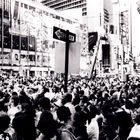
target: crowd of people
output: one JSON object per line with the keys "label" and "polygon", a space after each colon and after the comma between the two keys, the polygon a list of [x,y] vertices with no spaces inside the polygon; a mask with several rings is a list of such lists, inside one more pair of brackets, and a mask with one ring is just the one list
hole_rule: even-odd
{"label": "crowd of people", "polygon": [[128,81],[122,82],[117,78],[108,78],[110,77],[89,79],[85,78],[69,78],[68,83],[68,90],[66,94],[64,91],[64,78],[62,77],[49,78],[33,77],[25,77],[5,75],[1,75],[0,78],[0,140],[140,140],[140,79],[137,77],[131,77]]}

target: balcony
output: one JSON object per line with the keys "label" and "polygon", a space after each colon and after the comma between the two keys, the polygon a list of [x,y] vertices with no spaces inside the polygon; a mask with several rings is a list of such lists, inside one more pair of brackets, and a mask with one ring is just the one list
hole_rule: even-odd
{"label": "balcony", "polygon": [[52,7],[50,6],[54,5],[68,1],[66,0],[43,0],[42,3],[47,6]]}
{"label": "balcony", "polygon": [[[78,6],[86,4],[86,2],[81,2],[81,0],[77,1],[73,1],[68,3],[65,3],[62,5],[55,6],[56,11],[57,10],[62,9],[69,9],[78,7]],[[53,8],[53,7],[52,6],[52,8]]]}

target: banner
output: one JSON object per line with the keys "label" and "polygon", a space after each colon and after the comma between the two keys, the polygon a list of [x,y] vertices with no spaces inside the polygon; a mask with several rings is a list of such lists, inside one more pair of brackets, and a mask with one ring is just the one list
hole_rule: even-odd
{"label": "banner", "polygon": [[[74,43],[70,43],[69,48],[69,68],[68,72],[72,74],[79,74],[80,70],[80,43],[78,42]],[[58,42],[54,45],[56,45],[55,48],[55,72],[60,73],[64,73],[65,71],[65,43]]]}
{"label": "banner", "polygon": [[96,32],[89,32],[88,35],[88,43],[89,51],[93,50],[93,48],[96,44],[98,37],[98,33]]}
{"label": "banner", "polygon": [[81,47],[79,46],[81,46],[80,42],[76,42],[74,43],[70,43],[69,50],[69,73],[74,74],[79,74],[80,70],[80,51]]}
{"label": "banner", "polygon": [[108,44],[103,44],[102,47],[102,63],[104,67],[108,66],[106,67],[110,66],[110,45]]}

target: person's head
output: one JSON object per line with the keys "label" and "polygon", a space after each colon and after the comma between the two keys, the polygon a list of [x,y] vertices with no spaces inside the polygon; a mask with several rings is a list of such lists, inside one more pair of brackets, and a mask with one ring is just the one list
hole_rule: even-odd
{"label": "person's head", "polygon": [[12,96],[18,96],[18,94],[15,90],[13,93],[12,91]]}
{"label": "person's head", "polygon": [[58,108],[57,112],[57,116],[60,121],[64,121],[65,123],[69,121],[71,117],[71,113],[69,108],[64,106],[62,106]]}
{"label": "person's head", "polygon": [[13,96],[12,98],[12,102],[14,106],[17,106],[19,103],[19,97],[17,96]]}
{"label": "person's head", "polygon": [[68,93],[69,94],[67,94],[63,97],[62,102],[64,104],[72,101],[72,95]]}
{"label": "person's head", "polygon": [[10,122],[10,118],[5,112],[1,111],[0,114],[0,133],[3,133],[9,126]]}
{"label": "person's head", "polygon": [[50,110],[51,106],[50,101],[50,99],[46,97],[41,97],[39,100],[39,106],[44,110]]}
{"label": "person's head", "polygon": [[73,94],[76,95],[77,93],[77,88],[75,86],[73,89]]}
{"label": "person's head", "polygon": [[37,127],[40,131],[42,133],[49,139],[53,137],[54,137],[54,136],[56,133],[57,128],[57,124],[53,117],[52,113],[49,111],[44,111],[46,112],[42,113],[39,121]]}
{"label": "person's head", "polygon": [[79,111],[75,113],[74,117],[73,126],[75,126],[76,127],[85,125],[87,120],[87,114],[83,111]]}
{"label": "person's head", "polygon": [[80,98],[77,94],[74,98],[72,103],[74,106],[79,104],[80,102]]}
{"label": "person's head", "polygon": [[97,108],[93,105],[90,105],[89,108],[89,115],[91,119],[94,118],[95,118],[95,117],[99,112]]}
{"label": "person's head", "polygon": [[0,98],[3,98],[4,94],[0,89]]}
{"label": "person's head", "polygon": [[88,97],[87,96],[83,96],[82,98],[81,96],[81,105],[87,106],[88,102]]}
{"label": "person's head", "polygon": [[126,109],[133,109],[134,105],[132,101],[129,99],[128,98],[125,102],[125,105]]}

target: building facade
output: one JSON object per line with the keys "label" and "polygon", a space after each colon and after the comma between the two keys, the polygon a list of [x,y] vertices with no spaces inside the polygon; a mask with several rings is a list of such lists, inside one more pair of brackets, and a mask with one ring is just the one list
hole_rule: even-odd
{"label": "building facade", "polygon": [[82,8],[82,16],[86,16],[87,14],[87,7],[86,9],[87,5],[87,2],[86,4],[87,0],[42,0],[42,3],[47,6],[56,10],[61,10],[59,11],[63,10],[77,8]]}
{"label": "building facade", "polygon": [[[49,72],[54,71],[55,63],[55,47],[58,41],[53,38],[53,27],[55,26],[66,30],[71,29],[73,33],[75,33],[77,37],[76,36],[76,41],[80,41],[77,30],[83,26],[78,22],[78,20],[70,18],[71,17],[61,15],[57,12],[51,9],[47,8],[41,4],[34,1],[14,0],[2,0],[0,3],[0,15],[1,13],[0,20],[0,60],[1,70],[14,73],[18,73],[24,76],[46,76]],[[75,27],[77,29],[75,32]]]}

